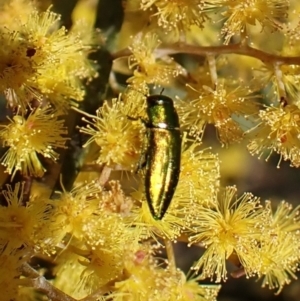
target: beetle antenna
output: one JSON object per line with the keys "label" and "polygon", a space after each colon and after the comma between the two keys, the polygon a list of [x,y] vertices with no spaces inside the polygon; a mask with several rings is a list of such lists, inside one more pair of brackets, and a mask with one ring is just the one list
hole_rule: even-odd
{"label": "beetle antenna", "polygon": [[164,91],[164,89],[163,87],[160,93],[161,96]]}

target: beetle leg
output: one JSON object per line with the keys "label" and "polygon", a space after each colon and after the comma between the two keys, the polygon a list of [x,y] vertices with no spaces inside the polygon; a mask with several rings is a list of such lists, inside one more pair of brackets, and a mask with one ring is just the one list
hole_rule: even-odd
{"label": "beetle leg", "polygon": [[128,119],[133,121],[137,121],[141,119],[140,117],[135,117],[127,115],[127,117]]}
{"label": "beetle leg", "polygon": [[149,124],[149,121],[141,117],[135,117],[127,115],[127,117],[129,120],[136,121],[140,120],[146,127],[149,126],[150,122]]}

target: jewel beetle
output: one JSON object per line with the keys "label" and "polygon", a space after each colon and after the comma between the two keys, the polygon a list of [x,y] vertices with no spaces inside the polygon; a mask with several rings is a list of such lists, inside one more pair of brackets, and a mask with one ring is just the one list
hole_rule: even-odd
{"label": "jewel beetle", "polygon": [[159,220],[163,218],[170,204],[177,186],[180,174],[181,148],[182,138],[180,130],[179,118],[172,99],[163,95],[151,95],[147,97],[147,112],[148,120],[144,122],[147,134],[145,152],[144,156],[145,162],[145,189],[146,199],[152,215],[154,219]]}

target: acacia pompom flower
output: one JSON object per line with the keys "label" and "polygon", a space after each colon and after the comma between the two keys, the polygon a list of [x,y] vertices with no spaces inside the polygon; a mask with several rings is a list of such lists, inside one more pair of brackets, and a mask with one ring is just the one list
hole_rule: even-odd
{"label": "acacia pompom flower", "polygon": [[32,12],[35,8],[35,4],[33,0],[5,0],[0,2],[0,28],[8,27],[11,30],[19,30],[19,25],[17,21],[16,23],[16,19],[20,20],[23,25],[26,21],[27,21],[28,17]]}
{"label": "acacia pompom flower", "polygon": [[148,33],[144,35],[140,34],[135,37],[132,44],[129,48],[132,52],[132,54],[129,58],[129,68],[133,70],[133,75],[127,82],[139,90],[143,91],[146,84],[163,85],[168,85],[176,77],[185,70],[170,57],[166,56],[157,49],[161,43],[156,34]]}
{"label": "acacia pompom flower", "polygon": [[241,116],[245,118],[249,117],[257,112],[257,104],[254,100],[255,96],[251,90],[240,86],[232,87],[221,81],[214,90],[207,86],[202,86],[202,89],[198,91],[191,86],[189,87],[196,92],[192,94],[198,97],[190,101],[180,101],[180,106],[178,106],[178,112],[181,117],[181,125],[187,128],[192,136],[198,136],[203,134],[206,124],[212,124],[217,128],[220,142],[225,145],[242,139],[243,133],[241,125],[234,118],[234,116]]}
{"label": "acacia pompom flower", "polygon": [[36,75],[36,67],[34,63],[27,54],[28,46],[24,42],[20,40],[17,33],[12,33],[6,29],[0,32],[0,43],[2,46],[0,49],[0,92],[3,93],[11,105],[19,104],[23,109],[26,105],[33,97],[37,93],[32,88],[28,82],[33,77]]}
{"label": "acacia pompom flower", "polygon": [[21,267],[29,258],[27,250],[23,248],[15,249],[11,250],[7,250],[6,245],[0,244],[0,280],[1,294],[0,301],[13,300],[25,300],[20,297],[20,286],[24,283],[21,278]]}
{"label": "acacia pompom flower", "polygon": [[215,201],[215,195],[220,187],[220,163],[217,155],[209,152],[209,149],[201,149],[201,144],[195,141],[191,141],[184,136],[183,139],[183,145],[181,157],[181,167],[180,178],[170,205],[165,216],[169,217],[163,221],[167,222],[170,217],[177,221],[181,233],[185,232],[185,230],[190,231],[198,217],[199,210],[201,211],[203,205],[213,204]]}
{"label": "acacia pompom flower", "polygon": [[[274,103],[274,100],[278,100],[282,96],[286,97],[285,98],[293,100],[293,104],[297,105],[299,108],[299,97],[298,97],[300,89],[299,87],[300,75],[300,66],[298,65],[264,64],[259,69],[255,70],[255,77],[259,80],[258,84],[262,87],[270,86],[270,90],[267,94],[268,98],[270,98],[271,103]],[[293,56],[297,54],[289,48],[291,47],[285,47],[282,53],[288,56]]]}
{"label": "acacia pompom flower", "polygon": [[111,104],[107,101],[104,102],[103,106],[98,109],[95,116],[91,115],[86,115],[92,118],[92,120],[82,119],[89,124],[85,127],[80,128],[80,132],[90,135],[90,139],[83,145],[86,147],[94,141],[100,148],[99,156],[96,161],[99,164],[106,164],[111,167],[120,167],[126,170],[134,170],[139,159],[143,141],[143,136],[144,128],[140,121],[133,121],[128,118],[132,108],[130,102],[125,103],[119,99],[112,99]]}
{"label": "acacia pompom flower", "polygon": [[279,235],[274,235],[261,242],[261,246],[253,254],[253,259],[256,263],[258,277],[262,278],[262,287],[268,286],[271,289],[277,289],[276,294],[279,294],[285,285],[290,283],[292,279],[297,279],[296,272],[298,271],[299,259],[299,235],[297,238],[288,233],[279,233]]}
{"label": "acacia pompom flower", "polygon": [[289,6],[289,0],[253,0],[241,1],[223,0],[223,6],[225,5],[227,9],[222,13],[225,17],[229,18],[225,22],[221,32],[225,39],[225,43],[228,44],[231,38],[235,35],[241,35],[245,34],[247,29],[247,25],[256,25],[257,22],[262,26],[263,30],[266,27],[272,30],[278,30],[282,28],[282,23],[287,19]]}
{"label": "acacia pompom flower", "polygon": [[271,222],[270,227],[273,231],[296,234],[297,237],[300,233],[299,234],[300,226],[300,205],[295,208],[289,203],[285,201],[281,201],[279,205],[277,207],[275,212],[273,214],[271,207],[271,201],[266,201],[266,207],[270,214],[271,218]]}
{"label": "acacia pompom flower", "polygon": [[[80,263],[81,256],[77,254],[70,250],[70,248],[66,248],[56,259],[54,268],[53,272],[56,276],[53,280],[53,285],[57,288],[63,291],[64,293],[77,300],[81,300],[89,294],[89,287],[80,284],[80,280],[84,271],[85,266]],[[72,244],[77,246],[79,242],[74,238],[72,240]],[[76,241],[76,244],[73,242]]]}
{"label": "acacia pompom flower", "polygon": [[134,235],[136,232],[122,222],[122,218],[116,214],[110,215],[103,212],[91,217],[87,217],[83,226],[84,232],[83,242],[85,241],[85,247],[81,249],[83,250],[81,263],[87,266],[82,275],[82,282],[91,289],[91,292],[116,279],[122,277],[126,262],[130,256],[139,250],[138,237]]}
{"label": "acacia pompom flower", "polygon": [[175,196],[183,195],[187,199],[186,191],[188,186],[191,190],[193,196],[191,202],[194,203],[186,206],[186,214],[192,213],[193,209],[193,204],[201,205],[211,203],[215,196],[215,192],[219,190],[220,184],[220,162],[218,156],[210,152],[209,149],[201,149],[201,145],[198,141],[190,140],[183,136],[183,148],[181,158],[181,165],[180,180],[177,188],[175,192]]}
{"label": "acacia pompom flower", "polygon": [[2,192],[7,206],[0,206],[0,239],[1,243],[5,242],[6,246],[6,252],[9,252],[15,249],[26,247],[33,249],[38,249],[41,245],[40,238],[45,239],[39,236],[39,233],[45,224],[45,223],[50,217],[50,204],[42,200],[37,201],[33,197],[24,205],[24,187],[25,183],[16,183],[14,187],[6,184],[6,189],[2,190]]}
{"label": "acacia pompom flower", "polygon": [[54,210],[53,211],[53,231],[58,242],[64,238],[66,234],[70,234],[75,237],[79,239],[83,237],[83,230],[84,220],[92,215],[97,212],[99,201],[98,201],[102,190],[99,184],[93,181],[91,182],[85,182],[75,186],[70,192],[65,191],[62,186],[64,192],[60,193],[59,200],[53,203]]}
{"label": "acacia pompom flower", "polygon": [[[107,190],[104,195],[100,186],[95,182],[81,185],[75,190],[68,193],[64,192],[59,200],[54,204],[56,225],[61,227],[61,234],[70,234],[71,239],[68,243],[70,250],[78,255],[78,259],[81,265],[85,267],[75,282],[80,282],[82,289],[90,293],[111,281],[122,276],[127,257],[136,252],[139,248],[138,238],[133,230],[124,223],[121,212],[111,211],[112,207],[108,207],[108,202],[120,201],[111,199],[115,197],[121,198],[125,195],[113,196],[114,183],[110,183],[112,191],[109,196]],[[62,273],[63,271],[66,259],[63,258],[60,262]]]}
{"label": "acacia pompom flower", "polygon": [[0,125],[0,136],[4,147],[10,147],[3,156],[2,159],[2,165],[6,166],[6,171],[14,176],[17,171],[20,171],[23,175],[39,177],[43,176],[45,169],[40,161],[38,154],[55,161],[60,157],[54,148],[66,148],[65,144],[68,138],[64,137],[68,132],[64,126],[64,120],[60,118],[60,113],[48,106],[46,107],[39,107],[32,111],[28,117],[26,118],[20,115],[15,115],[11,120],[9,117],[9,124],[5,125]]}
{"label": "acacia pompom flower", "polygon": [[114,288],[115,292],[112,292],[110,296],[113,300],[120,301],[124,300],[124,295],[129,297],[129,300],[151,300],[155,301],[162,300],[170,300],[168,290],[168,281],[171,282],[170,273],[163,269],[158,266],[153,257],[148,258],[146,257],[140,262],[132,261],[127,263],[126,269],[128,276],[125,280],[118,281],[114,284]]}
{"label": "acacia pompom flower", "polygon": [[149,10],[154,13],[152,13],[152,18],[155,17],[157,18],[157,24],[165,30],[172,31],[172,36],[175,32],[179,37],[179,33],[183,31],[188,31],[192,25],[196,25],[201,28],[203,27],[203,24],[208,18],[204,10],[204,0],[176,0],[172,1],[162,0],[142,0],[140,6],[142,10]]}
{"label": "acacia pompom flower", "polygon": [[262,278],[262,287],[267,286],[271,289],[277,289],[277,295],[281,291],[284,285],[291,283],[291,278],[296,279],[296,272],[298,268],[300,256],[300,231],[300,217],[299,206],[295,208],[290,204],[284,201],[279,204],[274,213],[272,209],[270,201],[266,201],[265,211],[267,212],[266,225],[265,229],[262,233],[257,250],[257,251],[253,253],[253,265],[257,267],[257,273],[260,278]]}
{"label": "acacia pompom flower", "polygon": [[292,166],[299,167],[300,165],[300,109],[295,104],[287,105],[281,104],[277,107],[274,106],[268,107],[264,110],[260,110],[259,115],[261,122],[256,126],[248,131],[247,131],[250,141],[248,148],[251,154],[256,154],[260,157],[266,152],[268,152],[267,160],[275,150],[280,155],[280,159],[278,163],[279,168],[281,160],[290,160]]}
{"label": "acacia pompom flower", "polygon": [[[91,40],[86,41],[82,39],[83,34],[77,30],[69,32],[63,27],[59,27],[60,15],[50,11],[42,12],[33,9],[31,13],[26,16],[26,22],[21,18],[16,18],[15,22],[14,31],[9,27],[5,27],[0,34],[0,41],[3,46],[0,51],[0,90],[5,96],[10,106],[19,108],[24,112],[32,100],[39,101],[46,100],[63,110],[69,109],[70,99],[81,101],[85,93],[82,80],[89,80],[98,75],[92,62],[88,59],[88,55],[94,47]],[[90,36],[94,35],[89,32]]]}
{"label": "acacia pompom flower", "polygon": [[[157,301],[162,300],[175,301],[185,301],[189,300],[202,301],[216,301],[216,298],[221,287],[220,285],[204,285],[197,282],[198,278],[190,278],[188,279],[180,269],[173,270],[170,264],[164,270],[160,267],[158,259],[147,254],[140,260],[126,261],[126,278],[115,282],[111,295],[108,296],[116,301],[120,301],[124,300],[124,295],[130,297],[130,300],[146,300]],[[139,255],[146,253],[143,251],[138,251]]]}
{"label": "acacia pompom flower", "polygon": [[206,249],[202,256],[194,266],[193,269],[198,270],[202,269],[201,276],[206,277],[216,277],[217,282],[227,279],[226,260],[231,256],[237,256],[241,264],[245,267],[250,267],[247,269],[248,275],[252,275],[256,267],[252,266],[253,258],[253,253],[256,248],[257,241],[260,237],[263,226],[264,217],[262,207],[258,198],[249,193],[245,193],[239,198],[236,197],[236,187],[226,187],[225,191],[219,196],[215,204],[210,206],[204,206],[199,210],[197,220],[195,220],[194,230],[197,234],[190,236],[190,245],[201,243]]}
{"label": "acacia pompom flower", "polygon": [[90,38],[85,41],[83,39],[83,33],[76,29],[70,32],[63,27],[59,27],[60,15],[48,10],[44,12],[33,11],[28,20],[20,29],[20,34],[34,52],[31,59],[37,67],[37,72],[36,77],[31,79],[30,84],[40,93],[47,97],[49,101],[62,109],[68,108],[70,98],[81,102],[85,92],[81,81],[83,79],[89,80],[98,75],[92,63],[87,57],[93,47],[91,46],[93,33],[91,29],[84,34]]}

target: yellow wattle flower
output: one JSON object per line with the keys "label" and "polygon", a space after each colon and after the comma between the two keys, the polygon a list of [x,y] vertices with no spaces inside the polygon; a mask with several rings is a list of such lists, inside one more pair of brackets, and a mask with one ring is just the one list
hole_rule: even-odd
{"label": "yellow wattle flower", "polygon": [[198,270],[202,269],[201,275],[204,277],[216,277],[217,282],[227,279],[226,261],[231,255],[235,255],[239,258],[240,262],[247,270],[248,274],[252,275],[257,267],[253,266],[253,254],[257,246],[257,241],[264,230],[264,215],[258,198],[254,197],[251,193],[245,193],[239,198],[236,197],[236,187],[227,187],[223,193],[219,196],[216,203],[210,206],[204,206],[198,212],[197,220],[195,220],[194,230],[196,234],[190,236],[190,245],[199,243],[207,249],[192,269]]}
{"label": "yellow wattle flower", "polygon": [[290,283],[292,279],[296,279],[297,266],[300,258],[300,254],[299,250],[300,246],[299,232],[300,226],[299,221],[300,217],[299,212],[299,205],[295,208],[290,204],[284,201],[279,204],[274,213],[269,200],[266,203],[265,209],[268,214],[266,221],[267,226],[261,234],[257,250],[253,254],[253,266],[256,266],[258,276],[262,279],[262,287],[268,286],[271,289],[277,289],[276,294],[279,294],[285,285]]}
{"label": "yellow wattle flower", "polygon": [[[8,102],[11,107],[19,107],[24,113],[33,100],[41,102],[46,100],[62,110],[66,111],[69,107],[70,99],[79,101],[83,100],[85,90],[81,80],[90,80],[97,75],[94,64],[87,58],[89,54],[95,47],[92,42],[93,38],[82,40],[83,30],[75,29],[69,33],[64,27],[59,26],[60,19],[59,15],[49,10],[40,13],[37,9],[33,9],[26,17],[26,22],[22,19],[22,15],[14,20],[14,27],[7,26],[0,31],[0,41],[2,46],[0,50],[0,90],[5,96]],[[85,34],[90,37],[94,35],[94,31],[86,27]]]}
{"label": "yellow wattle flower", "polygon": [[12,300],[20,300],[20,285],[22,285],[21,274],[21,266],[29,259],[27,255],[27,250],[23,248],[15,249],[7,249],[5,245],[0,244],[0,280],[1,294],[0,299],[1,301]]}
{"label": "yellow wattle flower", "polygon": [[205,128],[206,124],[213,124],[217,129],[220,141],[224,145],[241,140],[243,135],[243,130],[241,125],[234,117],[240,116],[246,118],[257,112],[258,106],[255,100],[256,97],[251,94],[253,92],[245,87],[228,85],[225,80],[221,80],[214,89],[207,86],[202,86],[201,90],[197,91],[191,85],[190,88],[195,91],[193,92],[194,99],[180,102],[180,106],[178,108],[179,113],[182,117],[181,125],[188,128],[191,135],[196,136],[202,136]]}
{"label": "yellow wattle flower", "polygon": [[113,99],[111,103],[105,101],[102,107],[98,109],[95,116],[90,116],[92,120],[83,119],[88,123],[86,127],[81,128],[80,131],[91,136],[89,140],[85,143],[84,147],[87,147],[90,143],[95,142],[100,148],[99,154],[96,162],[100,164],[106,164],[109,166],[114,167],[118,166],[126,170],[135,170],[137,164],[139,159],[143,141],[143,134],[144,128],[140,121],[133,121],[128,118],[130,116],[131,108],[131,103],[121,101],[121,99]]}
{"label": "yellow wattle flower", "polygon": [[1,136],[3,146],[10,147],[3,156],[2,159],[2,165],[6,166],[6,171],[14,176],[18,170],[24,175],[40,177],[44,174],[45,170],[40,160],[38,155],[41,155],[46,158],[56,161],[59,156],[55,149],[58,148],[66,148],[65,144],[68,139],[63,136],[68,133],[64,125],[64,120],[60,119],[59,113],[50,107],[38,107],[26,118],[20,115],[15,115],[13,119],[9,119],[9,124],[0,126],[0,138]]}
{"label": "yellow wattle flower", "polygon": [[141,0],[141,9],[144,10],[148,10],[148,9],[153,11],[152,18],[155,17],[157,18],[157,24],[164,29],[170,32],[172,31],[172,35],[177,34],[175,35],[179,36],[180,32],[188,31],[192,25],[196,25],[201,28],[204,22],[209,19],[204,10],[205,4],[202,0],[175,0],[171,1],[163,0]]}
{"label": "yellow wattle flower", "polygon": [[275,150],[280,155],[280,159],[278,163],[279,168],[281,160],[290,160],[292,166],[299,167],[300,163],[300,110],[296,105],[292,104],[293,105],[281,105],[278,107],[272,106],[260,111],[259,114],[261,121],[257,126],[247,131],[249,137],[250,143],[248,144],[248,148],[251,154],[255,154],[261,157],[265,152],[268,153],[267,160]]}
{"label": "yellow wattle flower", "polygon": [[227,6],[225,11],[222,14],[228,18],[224,24],[221,32],[225,39],[225,43],[228,44],[233,36],[237,34],[245,34],[247,30],[247,26],[250,25],[255,26],[258,22],[263,28],[267,27],[272,30],[277,30],[282,28],[283,20],[287,19],[289,6],[289,0],[254,0],[240,1],[222,0],[223,4]]}
{"label": "yellow wattle flower", "polygon": [[27,20],[29,16],[35,8],[35,2],[32,0],[2,0],[0,4],[0,28],[6,27],[10,29],[11,30],[18,30],[20,25],[16,20],[16,19],[20,20],[22,24],[26,23]]}
{"label": "yellow wattle flower", "polygon": [[175,77],[184,72],[182,67],[178,64],[170,57],[164,55],[157,49],[161,42],[156,34],[148,33],[144,35],[139,34],[135,37],[132,44],[129,48],[132,52],[132,54],[129,58],[129,68],[133,70],[133,76],[126,81],[130,84],[143,92],[145,84],[164,85],[168,85]]}
{"label": "yellow wattle flower", "polygon": [[6,206],[0,206],[0,245],[4,243],[6,251],[4,252],[9,252],[15,249],[28,247],[31,251],[35,249],[38,250],[44,238],[39,237],[46,220],[49,220],[51,214],[50,211],[50,204],[41,199],[37,200],[34,198],[30,198],[25,205],[24,200],[24,187],[25,183],[16,183],[14,187],[7,185],[5,190],[1,190],[6,202]]}

